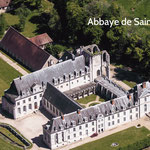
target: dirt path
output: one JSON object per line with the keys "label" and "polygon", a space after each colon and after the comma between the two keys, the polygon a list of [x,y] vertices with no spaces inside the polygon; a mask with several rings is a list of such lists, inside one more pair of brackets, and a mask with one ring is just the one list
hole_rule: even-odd
{"label": "dirt path", "polygon": [[18,65],[17,62],[14,62],[11,60],[6,56],[0,52],[0,58],[2,59],[11,66],[23,75],[29,74],[27,73],[29,72],[27,72]]}
{"label": "dirt path", "polygon": [[116,66],[110,65],[110,79],[114,82],[119,85],[124,89],[126,90],[130,90],[132,88],[130,87],[120,80],[116,79],[115,76],[116,72],[114,71],[115,67]]}

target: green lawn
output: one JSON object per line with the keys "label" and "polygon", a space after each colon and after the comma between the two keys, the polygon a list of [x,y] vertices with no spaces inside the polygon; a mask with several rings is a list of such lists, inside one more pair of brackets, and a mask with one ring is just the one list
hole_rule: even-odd
{"label": "green lawn", "polygon": [[94,101],[95,101],[96,97],[97,96],[93,94],[89,96],[87,96],[76,101],[79,103],[86,104],[89,102]]}
{"label": "green lawn", "polygon": [[0,132],[1,132],[14,141],[19,144],[23,146],[25,145],[15,136],[8,130],[6,128],[0,127]]}
{"label": "green lawn", "polygon": [[18,67],[19,66],[27,72],[30,73],[32,72],[30,71],[26,68],[20,64],[18,64],[20,63],[16,61],[11,57],[7,54],[1,50],[0,49],[0,53],[1,53],[11,60],[12,61],[16,63],[17,63]]}
{"label": "green lawn", "polygon": [[[150,134],[150,131],[146,128],[144,127],[140,128],[133,127],[129,128],[120,132],[116,133],[111,135],[95,141],[91,142],[75,148],[72,150],[116,150],[120,147],[127,146],[129,144],[131,144],[143,139],[147,137],[148,134]],[[116,147],[112,147],[111,144],[114,143],[114,142],[119,144],[120,145]]]}
{"label": "green lawn", "polygon": [[[50,2],[47,0],[42,0],[42,7],[38,10],[36,9],[30,12],[32,13],[30,14],[29,15],[26,19],[25,27],[23,32],[21,33],[25,36],[29,38],[30,38],[37,35],[38,34],[36,30],[37,30],[37,28],[38,24],[31,22],[30,19],[35,16],[39,16],[41,12],[50,12],[51,8],[52,10],[52,6],[51,2]],[[13,15],[8,12],[9,13],[4,13],[5,18],[8,25],[9,26],[11,26],[19,23],[19,17],[17,15]]]}
{"label": "green lawn", "polygon": [[21,150],[21,148],[15,146],[7,142],[0,137],[0,150]]}
{"label": "green lawn", "polygon": [[1,59],[0,60],[0,98],[3,94],[4,90],[9,88],[10,84],[10,81],[11,83],[13,79],[19,76],[21,76],[21,74],[12,67],[6,63],[6,62]]}
{"label": "green lawn", "polygon": [[93,106],[98,104],[100,104],[95,102],[91,104],[88,106]]}
{"label": "green lawn", "polygon": [[136,86],[137,83],[132,81],[123,80],[123,82],[132,88],[135,86]]}

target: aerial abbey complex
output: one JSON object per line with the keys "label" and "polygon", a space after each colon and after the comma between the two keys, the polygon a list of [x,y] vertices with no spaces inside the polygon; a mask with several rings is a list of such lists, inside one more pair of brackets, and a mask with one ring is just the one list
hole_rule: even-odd
{"label": "aerial abbey complex", "polygon": [[[118,126],[119,125],[138,119],[150,111],[150,82],[145,82],[136,86],[129,91],[126,91],[110,80],[110,57],[106,50],[102,51],[94,44],[87,46],[83,46],[73,52],[65,52],[61,59],[56,64],[54,63],[50,66],[42,69],[21,77],[19,77],[13,80],[9,89],[5,91],[4,95],[2,98],[2,108],[13,115],[14,119],[16,119],[32,113],[40,108],[44,108],[48,114],[53,114],[53,119],[43,126],[43,141],[48,145],[50,149],[54,149],[92,135],[95,133],[101,133],[107,130]],[[107,101],[87,108],[83,108],[76,100],[91,94],[96,94],[105,98]]]}

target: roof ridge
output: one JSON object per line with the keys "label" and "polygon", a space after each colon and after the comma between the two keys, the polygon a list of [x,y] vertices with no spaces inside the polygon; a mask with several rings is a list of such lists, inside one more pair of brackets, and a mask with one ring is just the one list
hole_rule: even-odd
{"label": "roof ridge", "polygon": [[[7,31],[9,31],[9,29],[12,29],[20,35],[25,39],[26,39],[26,41],[30,42],[32,44],[40,50],[44,52],[48,55],[51,56],[51,54],[50,54],[46,51],[42,49],[32,42],[26,37],[14,28],[13,28],[11,25]],[[7,33],[6,32],[6,34],[7,34]]]}

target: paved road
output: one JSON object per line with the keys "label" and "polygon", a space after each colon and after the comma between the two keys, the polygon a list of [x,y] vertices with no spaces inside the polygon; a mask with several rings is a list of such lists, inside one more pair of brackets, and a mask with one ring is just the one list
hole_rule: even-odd
{"label": "paved road", "polygon": [[126,84],[120,80],[116,79],[115,76],[116,72],[114,71],[115,67],[116,66],[110,65],[110,79],[116,83],[116,84],[120,85],[123,89],[128,90],[130,90],[132,88],[130,87]]}
{"label": "paved road", "polygon": [[14,62],[11,60],[6,56],[0,52],[0,58],[1,58],[11,66],[23,75],[29,74],[27,73],[29,72],[27,72],[18,65],[17,62]]}

